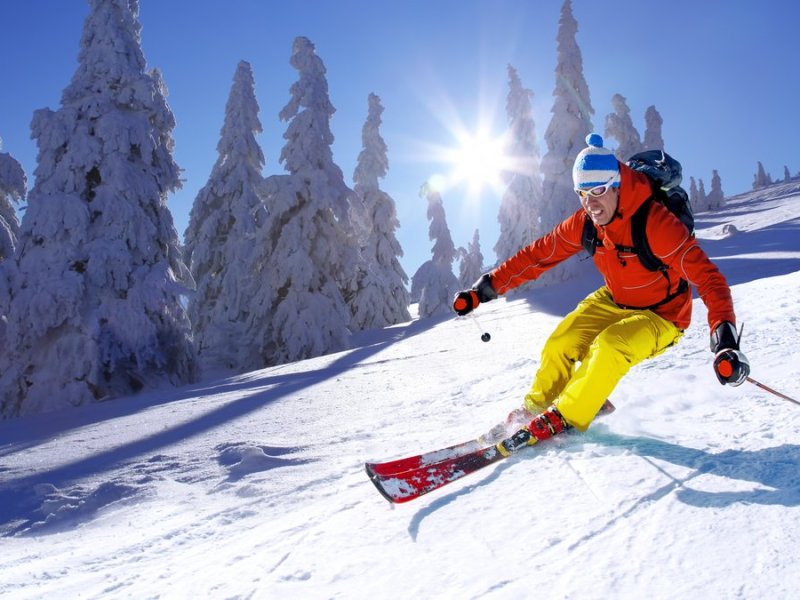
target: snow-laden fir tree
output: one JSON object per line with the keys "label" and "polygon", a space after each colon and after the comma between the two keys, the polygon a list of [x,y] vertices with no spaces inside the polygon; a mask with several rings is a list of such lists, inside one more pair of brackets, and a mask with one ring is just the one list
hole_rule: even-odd
{"label": "snow-laden fir tree", "polygon": [[753,185],[752,186],[753,190],[757,190],[768,186],[773,183],[771,176],[766,172],[761,161],[758,161],[757,171],[754,177]]}
{"label": "snow-laden fir tree", "polygon": [[462,289],[470,288],[481,276],[484,271],[484,258],[481,252],[479,230],[475,229],[472,241],[469,244],[467,249],[459,248],[460,259],[459,277],[460,285]]}
{"label": "snow-laden fir tree", "polygon": [[690,179],[690,183],[688,193],[691,207],[694,212],[699,212],[702,210],[699,203],[699,194],[696,181],[693,175]]}
{"label": "snow-laden fir tree", "polygon": [[644,135],[643,144],[645,150],[664,150],[664,141],[662,135],[662,128],[663,120],[660,114],[654,105],[652,105],[646,109],[645,116],[645,122],[646,126]]}
{"label": "snow-laden fir tree", "polygon": [[199,362],[204,369],[222,368],[242,371],[262,367],[260,340],[254,340],[251,335],[253,328],[250,320],[253,286],[269,286],[268,275],[263,273],[254,281],[254,261],[257,228],[265,226],[267,216],[262,196],[264,184],[262,174],[265,158],[255,136],[262,131],[252,70],[249,62],[241,61],[237,67],[226,106],[224,121],[217,147],[218,157],[206,184],[199,192],[192,207],[189,224],[184,236],[186,258],[197,286],[196,292],[190,299],[188,310],[194,333]]}
{"label": "snow-laden fir tree", "polygon": [[[27,186],[27,180],[23,169],[19,163],[7,153],[0,153],[0,348],[7,349],[8,345],[5,338],[6,332],[6,316],[10,299],[9,281],[3,263],[13,257],[20,231],[20,225],[12,202],[17,203],[25,197]],[[2,149],[2,139],[0,139],[0,149]]]}
{"label": "snow-laden fir tree", "polygon": [[[544,136],[548,150],[542,160],[541,167],[544,178],[543,185],[542,226],[547,230],[551,229],[580,207],[573,187],[571,172],[577,154],[586,147],[585,138],[592,130],[591,118],[594,113],[591,103],[588,86],[584,77],[582,56],[576,40],[577,24],[572,12],[572,0],[566,0],[562,6],[557,37],[557,54],[556,79],[552,117]],[[571,260],[563,263],[544,275],[542,280],[557,281],[572,278],[582,271],[580,260]]]}
{"label": "snow-laden fir tree", "polygon": [[787,183],[791,180],[791,175],[788,166],[784,165],[784,176],[783,180],[786,184]]}
{"label": "snow-laden fir tree", "polygon": [[543,200],[539,150],[537,141],[532,105],[533,91],[524,88],[516,70],[510,64],[508,68],[509,90],[506,102],[506,110],[508,122],[508,146],[506,150],[508,170],[505,174],[507,185],[499,210],[498,217],[500,228],[498,240],[494,247],[498,262],[503,261],[545,233],[539,216],[542,209]]}
{"label": "snow-laden fir tree", "polygon": [[452,298],[459,288],[459,283],[453,272],[453,263],[457,254],[446,220],[441,194],[429,184],[424,184],[419,195],[426,197],[428,203],[427,216],[430,222],[429,231],[429,239],[435,243],[432,249],[432,259],[424,263],[413,276],[411,294],[419,303],[419,314],[420,318],[449,314],[452,310]]}
{"label": "snow-laden fir tree", "polygon": [[362,130],[362,147],[353,176],[355,194],[365,208],[368,221],[368,231],[361,244],[361,249],[364,265],[359,277],[358,286],[352,305],[354,309],[353,330],[364,330],[384,327],[412,319],[408,309],[410,301],[407,288],[408,278],[399,261],[403,251],[395,233],[399,225],[395,203],[392,197],[380,188],[379,180],[385,178],[389,167],[386,144],[380,133],[381,117],[384,109],[378,96],[371,93],[368,98],[368,115]]}
{"label": "snow-laden fir tree", "polygon": [[[25,197],[27,186],[27,178],[21,165],[10,154],[0,152],[0,263],[12,256],[20,233],[20,227],[16,212],[12,203],[17,203]],[[0,149],[2,149],[2,142],[0,138]]]}
{"label": "snow-laden fir tree", "polygon": [[702,179],[698,179],[698,184],[697,201],[699,209],[698,212],[703,212],[709,210],[707,195],[705,189],[705,185]]}
{"label": "snow-laden fir tree", "polygon": [[694,177],[690,177],[689,197],[692,210],[696,213],[708,211],[710,208],[708,198],[706,194],[704,184],[702,179],[699,179],[696,183]]}
{"label": "snow-laden fir tree", "polygon": [[615,153],[616,157],[622,162],[626,161],[635,154],[642,151],[644,148],[641,142],[639,133],[633,123],[625,97],[619,94],[615,94],[612,98],[612,103],[614,112],[606,116],[605,125],[605,136],[615,138],[618,143]]}
{"label": "snow-laden fir tree", "polygon": [[360,263],[358,241],[349,216],[353,192],[345,183],[341,169],[334,162],[331,148],[334,138],[330,129],[330,119],[335,110],[329,99],[325,68],[311,41],[304,37],[294,39],[290,63],[298,71],[299,79],[291,86],[289,103],[280,112],[281,121],[289,121],[280,160],[289,174],[267,178],[267,206],[271,218],[261,241],[261,270],[272,284],[271,297],[258,299],[260,312],[271,315],[271,328],[263,333],[262,353],[267,364],[285,363],[344,349],[348,345],[352,312],[347,303],[355,294]]}
{"label": "snow-laden fir tree", "polygon": [[721,179],[717,170],[712,170],[711,188],[706,198],[706,203],[709,210],[719,210],[724,206],[725,200],[721,184]]}
{"label": "snow-laden fir tree", "polygon": [[168,194],[180,186],[179,169],[172,159],[174,118],[165,100],[166,90],[158,72],[147,73],[141,48],[137,3],[129,0],[90,0],[75,74],[62,95],[60,110],[36,110],[30,127],[39,149],[35,185],[30,192],[10,281],[11,294],[7,330],[7,345],[0,361],[0,409],[5,417],[63,408],[124,395],[161,382],[184,383],[192,379],[194,366],[190,324],[180,300],[193,280],[180,255],[178,238],[166,202]]}

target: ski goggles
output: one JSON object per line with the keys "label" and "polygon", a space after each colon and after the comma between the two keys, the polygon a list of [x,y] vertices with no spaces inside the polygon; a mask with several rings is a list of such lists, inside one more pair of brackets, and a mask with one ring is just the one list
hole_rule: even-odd
{"label": "ski goggles", "polygon": [[575,189],[575,192],[580,196],[578,197],[584,198],[590,195],[594,197],[599,197],[604,195],[609,189],[613,188],[616,177],[612,177],[609,181],[594,187],[587,190],[579,189]]}

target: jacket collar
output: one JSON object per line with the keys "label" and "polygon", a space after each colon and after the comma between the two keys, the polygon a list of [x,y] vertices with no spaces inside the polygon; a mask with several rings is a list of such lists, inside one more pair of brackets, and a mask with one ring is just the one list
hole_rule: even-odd
{"label": "jacket collar", "polygon": [[651,196],[652,192],[649,181],[645,175],[630,168],[621,162],[619,166],[621,178],[619,192],[619,201],[615,218],[608,224],[598,229],[608,230],[613,232],[620,231],[627,226],[631,218],[638,208]]}

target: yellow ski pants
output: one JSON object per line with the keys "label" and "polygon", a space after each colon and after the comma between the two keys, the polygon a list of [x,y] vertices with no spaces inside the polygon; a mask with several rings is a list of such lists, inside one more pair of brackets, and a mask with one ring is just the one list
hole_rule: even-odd
{"label": "yellow ski pants", "polygon": [[633,366],[646,359],[656,356],[678,342],[684,332],[650,310],[623,309],[614,303],[607,288],[603,287],[583,299],[574,310],[564,318],[548,339],[542,351],[541,362],[530,391],[525,397],[525,407],[534,412],[539,412],[554,403],[566,421],[581,431],[586,430],[603,404],[620,380]]}

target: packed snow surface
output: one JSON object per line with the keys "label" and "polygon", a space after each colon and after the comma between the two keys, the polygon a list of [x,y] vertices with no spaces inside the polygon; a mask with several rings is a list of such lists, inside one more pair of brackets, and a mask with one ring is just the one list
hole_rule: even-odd
{"label": "packed snow surface", "polygon": [[[392,508],[364,475],[363,463],[434,449],[481,434],[519,404],[536,368],[542,344],[559,319],[598,283],[595,279],[498,300],[477,309],[478,324],[493,337],[484,344],[472,319],[426,319],[361,335],[351,351],[57,413],[0,422],[0,596],[10,598],[510,598],[795,598],[800,585],[796,548],[800,547],[800,407],[746,383],[738,388],[720,387],[712,372],[704,305],[696,299],[693,324],[677,347],[632,369],[612,396],[618,410],[581,433],[565,434],[412,502]],[[698,237],[730,281],[753,377],[794,398],[800,397],[800,363],[797,359],[800,294],[800,191],[790,185],[732,198],[724,211],[698,215]]]}

